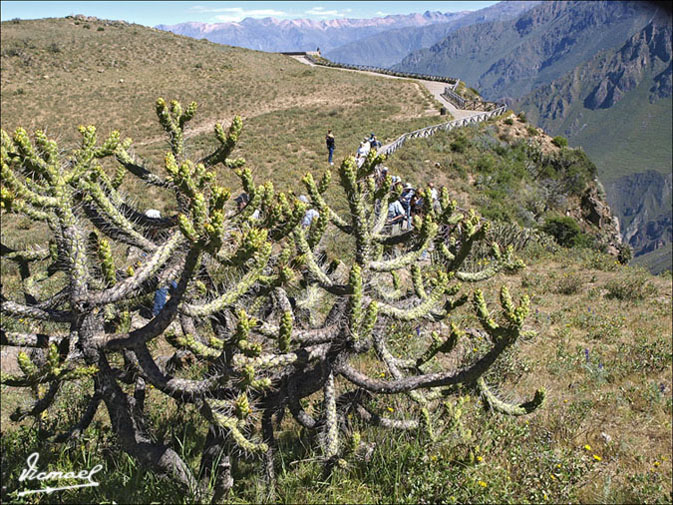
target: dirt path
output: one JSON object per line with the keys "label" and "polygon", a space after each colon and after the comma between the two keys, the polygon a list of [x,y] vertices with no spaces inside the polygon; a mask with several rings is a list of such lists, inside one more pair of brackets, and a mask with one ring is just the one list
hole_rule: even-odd
{"label": "dirt path", "polygon": [[[420,79],[414,79],[425,86],[430,92],[451,114],[456,119],[461,119],[481,113],[479,111],[458,109],[456,106],[444,98],[441,94],[446,86],[446,83],[435,81],[431,81]],[[386,78],[397,79],[410,79],[405,77],[399,77],[373,72],[333,67],[337,70],[351,72],[357,72]],[[301,54],[296,56],[289,56],[302,63],[311,66],[317,66]],[[322,67],[325,68],[332,68],[330,67]]]}

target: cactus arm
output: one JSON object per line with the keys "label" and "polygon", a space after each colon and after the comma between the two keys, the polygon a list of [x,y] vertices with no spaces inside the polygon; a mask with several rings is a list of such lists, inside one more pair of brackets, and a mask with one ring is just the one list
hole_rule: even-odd
{"label": "cactus arm", "polygon": [[345,364],[338,365],[336,371],[350,382],[373,393],[392,394],[401,393],[422,388],[428,388],[474,382],[488,369],[510,343],[503,340],[497,343],[488,353],[470,366],[455,372],[445,372],[424,374],[393,381],[381,381],[370,377]]}
{"label": "cactus arm", "polygon": [[71,311],[64,311],[49,309],[42,309],[17,303],[12,301],[3,301],[0,305],[0,312],[10,316],[19,317],[25,317],[38,320],[66,323],[71,321],[73,314]]}
{"label": "cactus arm", "polygon": [[130,238],[133,244],[146,251],[152,251],[157,247],[134,229],[133,224],[114,206],[97,183],[82,183],[88,195],[90,195],[96,204],[101,210],[106,219],[122,233]]}
{"label": "cactus arm", "polygon": [[310,273],[314,276],[321,286],[328,288],[333,286],[335,284],[320,267],[315,260],[315,258],[305,237],[304,232],[301,228],[297,228],[293,233],[298,252],[305,257],[306,265]]}
{"label": "cactus arm", "polygon": [[479,282],[490,278],[497,274],[501,270],[500,265],[495,265],[477,272],[469,272],[455,271],[455,277],[460,280],[467,282]]}
{"label": "cactus arm", "polygon": [[10,415],[10,419],[15,422],[19,422],[27,417],[36,417],[49,408],[53,403],[62,383],[61,381],[52,381],[49,386],[49,388],[43,397],[34,402],[30,407],[19,407]]}
{"label": "cactus arm", "polygon": [[265,245],[256,260],[256,265],[238,281],[234,287],[209,303],[197,305],[186,303],[181,306],[181,312],[193,317],[211,315],[234,303],[252,287],[258,279],[266,265],[271,253],[271,247],[269,243]]}
{"label": "cactus arm", "polygon": [[161,391],[178,400],[193,403],[202,398],[209,393],[226,383],[229,378],[229,373],[218,373],[201,380],[184,379],[173,377],[167,374],[163,373],[154,360],[151,354],[144,343],[142,343],[132,348],[136,357],[142,373],[148,382]]}
{"label": "cactus arm", "polygon": [[59,199],[52,196],[46,196],[38,194],[27,187],[14,173],[7,165],[3,164],[1,171],[1,181],[16,194],[19,198],[26,200],[33,206],[43,208],[56,208],[59,204]]}
{"label": "cactus arm", "polygon": [[214,152],[206,156],[199,161],[206,167],[210,167],[215,165],[220,162],[224,163],[229,168],[237,168],[243,165],[244,161],[240,158],[233,160],[227,159],[235,146],[243,126],[241,117],[237,115],[233,119],[226,135],[221,124],[215,123],[214,130],[216,137],[220,144]]}
{"label": "cactus arm", "polygon": [[339,438],[336,402],[336,396],[334,374],[330,371],[323,387],[325,419],[325,425],[323,434],[324,454],[326,459],[334,458],[338,455],[339,443]]}
{"label": "cactus arm", "polygon": [[[410,321],[427,316],[435,307],[440,301],[444,294],[448,281],[445,277],[444,281],[440,281],[430,294],[419,304],[413,307],[405,309],[395,307],[391,305],[383,303],[379,303],[379,312],[384,315],[402,321]],[[366,298],[367,303],[371,301]]]}
{"label": "cactus arm", "polygon": [[0,328],[0,345],[22,347],[44,348],[48,348],[50,344],[59,344],[70,336],[63,334],[54,334],[50,335],[37,333],[28,333],[6,332],[4,329]]}
{"label": "cactus arm", "polygon": [[486,403],[494,410],[498,412],[513,416],[519,416],[529,414],[534,411],[544,403],[545,395],[544,389],[538,389],[535,393],[534,398],[527,402],[518,405],[510,404],[499,399],[495,395],[488,387],[484,381],[483,377],[479,377],[476,383]]}
{"label": "cactus arm", "polygon": [[123,281],[119,282],[112,287],[103,291],[91,293],[87,295],[87,302],[94,306],[115,303],[135,292],[139,290],[141,285],[157,274],[164,265],[173,258],[179,247],[184,244],[184,236],[177,230],[166,242],[163,246],[157,248],[140,269],[134,272],[134,274]]}
{"label": "cactus arm", "polygon": [[360,418],[371,425],[394,429],[407,430],[413,430],[418,429],[419,425],[418,421],[414,420],[403,420],[391,419],[380,415],[363,406],[358,404],[355,409]]}
{"label": "cactus arm", "polygon": [[424,250],[428,248],[436,233],[437,228],[435,224],[428,233],[424,234],[423,240],[417,244],[412,251],[393,259],[384,261],[371,261],[368,266],[372,270],[378,272],[387,272],[407,267],[418,260]]}
{"label": "cactus arm", "polygon": [[314,429],[318,425],[317,421],[304,410],[301,406],[297,392],[296,382],[294,376],[289,376],[287,385],[288,401],[288,407],[291,413],[298,423],[308,429]]}

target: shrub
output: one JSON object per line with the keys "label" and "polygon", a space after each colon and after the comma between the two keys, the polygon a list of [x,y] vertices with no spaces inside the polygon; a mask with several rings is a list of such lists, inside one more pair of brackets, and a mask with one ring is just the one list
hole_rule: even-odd
{"label": "shrub", "polygon": [[530,136],[537,136],[539,135],[539,131],[534,127],[529,125],[527,128],[527,131]]}
{"label": "shrub", "polygon": [[105,28],[101,26],[100,25],[97,29],[97,31],[101,32],[105,30]]}
{"label": "shrub", "polygon": [[60,53],[61,51],[61,49],[59,45],[55,42],[53,42],[47,47],[47,51],[54,54],[56,53]]}
{"label": "shrub", "polygon": [[584,279],[576,275],[568,273],[564,273],[561,277],[556,283],[556,287],[555,291],[560,294],[567,295],[573,295],[579,293],[584,283]]}
{"label": "shrub", "polygon": [[525,112],[521,111],[517,116],[518,120],[523,123],[525,123],[527,122],[527,118]]}
{"label": "shrub", "polygon": [[576,221],[571,216],[552,216],[546,218],[542,230],[555,238],[558,244],[567,247],[573,247],[582,233],[580,228]]}
{"label": "shrub", "polygon": [[649,275],[645,271],[637,270],[631,270],[626,275],[618,277],[609,281],[605,286],[607,291],[606,298],[612,298],[625,301],[639,301],[650,297],[656,294],[656,288],[648,279]]}
{"label": "shrub", "polygon": [[469,145],[469,141],[466,136],[462,134],[459,134],[454,137],[454,140],[450,144],[450,149],[455,152],[462,153],[466,150]]}
{"label": "shrub", "polygon": [[510,126],[514,124],[513,118],[509,117],[503,120],[504,124],[505,124]]}
{"label": "shrub", "polygon": [[552,139],[552,143],[558,147],[565,147],[569,144],[566,138],[562,136],[557,136]]}
{"label": "shrub", "polygon": [[[512,405],[497,398],[482,377],[497,358],[511,348],[521,334],[530,303],[524,295],[516,305],[506,287],[500,289],[501,314],[491,314],[481,290],[472,292],[472,306],[486,333],[489,350],[445,369],[443,355],[458,351],[465,332],[452,321],[445,336],[431,330],[426,321],[447,321],[454,309],[470,299],[460,285],[489,279],[502,269],[515,270],[523,264],[493,243],[486,267],[470,273],[462,267],[474,244],[483,240],[488,228],[474,212],[460,213],[444,187],[437,210],[431,206],[408,234],[386,234],[386,213],[374,213],[390,199],[390,179],[377,189],[374,174],[384,158],[372,152],[360,168],[350,155],[339,168],[340,185],[350,209],[343,218],[324,200],[332,178],[329,171],[316,183],[310,172],[301,180],[318,214],[309,229],[301,226],[308,204],[290,195],[275,192],[272,183],[256,184],[243,158],[230,159],[243,126],[237,115],[227,133],[219,123],[214,127],[218,147],[195,163],[185,157],[185,126],[196,113],[196,102],[184,109],[177,101],[156,100],[156,114],[169,139],[170,152],[164,157],[164,176],[130,153],[131,141],[114,132],[100,144],[94,126],[80,127],[82,146],[66,154],[40,130],[32,141],[21,127],[11,137],[2,130],[2,210],[48,223],[52,235],[48,248],[20,250],[3,245],[3,257],[20,265],[25,293],[8,293],[2,283],[2,344],[33,349],[33,357],[18,353],[19,374],[2,374],[2,384],[32,390],[35,403],[20,406],[10,417],[15,422],[32,416],[44,422],[62,384],[70,381],[91,392],[74,428],[55,439],[69,442],[87,428],[102,405],[107,409],[113,439],[143,467],[169,477],[195,494],[199,502],[220,501],[233,484],[231,459],[263,461],[268,484],[274,481],[276,433],[284,414],[315,435],[321,446],[325,473],[360,452],[358,426],[374,425],[412,431],[431,441],[437,412],[448,395],[460,395],[461,384],[476,388],[493,411],[522,416],[540,407],[545,395],[541,389],[526,404]],[[145,404],[146,387],[154,387],[161,398],[202,417],[208,433],[193,434],[189,444],[200,457],[198,474],[186,463],[183,447],[172,447],[169,439],[154,436]],[[118,189],[129,175],[174,197],[175,215],[162,218],[143,214]],[[230,201],[230,191],[216,184],[215,169],[234,170],[247,197],[240,205]],[[414,406],[413,416],[396,419],[387,399],[400,394]],[[339,240],[349,264],[325,256],[322,239]],[[144,304],[165,296],[172,279],[170,299],[144,319]],[[26,318],[35,322],[35,334],[13,332],[13,323]],[[416,337],[399,345],[398,325],[415,328]],[[37,281],[53,276],[54,294],[40,291]],[[129,247],[139,251],[135,258],[114,253]],[[101,167],[110,158],[118,163],[110,174]],[[434,246],[432,261],[423,261],[423,252]],[[453,427],[460,413],[452,412],[448,424]],[[363,356],[376,365],[361,369]],[[176,351],[170,356],[159,355],[171,345]]]}

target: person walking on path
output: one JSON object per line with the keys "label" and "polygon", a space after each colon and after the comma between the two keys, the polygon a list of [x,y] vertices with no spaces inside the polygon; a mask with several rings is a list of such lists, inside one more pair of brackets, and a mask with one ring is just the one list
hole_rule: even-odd
{"label": "person walking on path", "polygon": [[328,129],[327,134],[325,138],[326,144],[328,151],[329,155],[328,156],[328,161],[330,165],[333,165],[333,154],[335,147],[335,139],[331,129]]}

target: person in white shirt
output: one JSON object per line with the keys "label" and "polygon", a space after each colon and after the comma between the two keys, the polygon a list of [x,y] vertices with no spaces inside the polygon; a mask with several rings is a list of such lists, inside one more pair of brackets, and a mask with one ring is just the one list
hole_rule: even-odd
{"label": "person in white shirt", "polygon": [[[306,211],[302,221],[302,226],[305,228],[309,228],[314,218],[319,217],[319,213],[316,209],[312,208],[308,208]],[[300,195],[298,199],[304,203],[309,204],[308,198],[304,195]]]}

